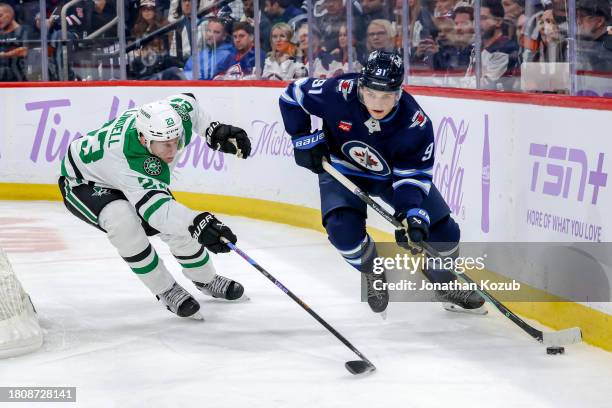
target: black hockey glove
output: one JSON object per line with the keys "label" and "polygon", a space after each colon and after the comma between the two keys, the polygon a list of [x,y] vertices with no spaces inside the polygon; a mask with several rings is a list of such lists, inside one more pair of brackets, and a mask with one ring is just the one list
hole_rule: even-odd
{"label": "black hockey glove", "polygon": [[310,134],[293,137],[292,141],[294,148],[294,156],[296,164],[300,166],[308,169],[317,174],[325,172],[324,171],[322,164],[323,157],[329,159],[329,150],[324,131],[320,130]]}
{"label": "black hockey glove", "polygon": [[206,131],[206,139],[207,143],[212,149],[221,151],[222,152],[236,155],[237,157],[246,159],[251,154],[251,142],[245,131],[241,128],[219,123],[220,122],[211,122]]}
{"label": "black hockey glove", "polygon": [[235,244],[238,241],[236,235],[224,224],[212,214],[208,212],[203,212],[195,217],[192,225],[188,227],[189,232],[193,238],[197,240],[202,245],[214,253],[222,253],[229,252],[230,248],[226,244],[221,241],[222,237]]}
{"label": "black hockey glove", "polygon": [[408,237],[413,243],[418,243],[427,240],[429,232],[430,219],[428,213],[424,209],[418,208],[413,208],[406,213],[396,214],[395,217],[403,224],[403,228],[397,228],[395,234],[396,242],[401,246],[405,248],[409,248],[408,243]]}

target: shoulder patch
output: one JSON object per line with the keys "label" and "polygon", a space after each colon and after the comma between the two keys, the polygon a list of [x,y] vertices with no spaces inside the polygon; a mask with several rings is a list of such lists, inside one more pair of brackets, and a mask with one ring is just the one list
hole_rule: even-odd
{"label": "shoulder patch", "polygon": [[409,128],[413,128],[419,126],[417,127],[423,128],[426,124],[428,120],[421,110],[417,110],[414,114],[411,120],[412,123],[410,124]]}
{"label": "shoulder patch", "polygon": [[337,91],[341,93],[344,99],[347,100],[348,96],[351,92],[354,86],[354,81],[355,80],[352,79],[348,80],[340,80],[338,83]]}
{"label": "shoulder patch", "polygon": [[145,172],[149,175],[154,176],[158,176],[161,174],[163,167],[160,159],[156,157],[150,156],[145,159],[143,163],[143,168]]}
{"label": "shoulder patch", "polygon": [[185,108],[181,105],[176,105],[174,104],[172,105],[174,109],[181,118],[181,120],[184,122],[192,120],[189,114]]}

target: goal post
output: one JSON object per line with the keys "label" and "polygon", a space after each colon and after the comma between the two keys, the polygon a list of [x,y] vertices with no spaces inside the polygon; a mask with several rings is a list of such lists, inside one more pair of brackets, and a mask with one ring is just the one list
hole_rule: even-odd
{"label": "goal post", "polygon": [[41,347],[43,340],[42,331],[39,324],[36,312],[28,294],[23,289],[12,268],[4,251],[0,247],[0,358],[8,358],[32,352]]}

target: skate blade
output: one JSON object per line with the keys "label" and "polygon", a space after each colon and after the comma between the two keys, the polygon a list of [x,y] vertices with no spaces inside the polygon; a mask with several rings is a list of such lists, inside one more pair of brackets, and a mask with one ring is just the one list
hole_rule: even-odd
{"label": "skate blade", "polygon": [[443,301],[442,306],[445,310],[452,312],[479,315],[486,315],[488,312],[484,304],[480,307],[475,309],[466,309],[452,303],[444,302]]}
{"label": "skate blade", "polygon": [[203,315],[198,311],[192,315],[187,317],[187,318],[200,321],[203,321],[204,319]]}
{"label": "skate blade", "polygon": [[386,310],[377,314],[381,317],[381,319],[384,321],[388,320],[387,319],[387,312]]}

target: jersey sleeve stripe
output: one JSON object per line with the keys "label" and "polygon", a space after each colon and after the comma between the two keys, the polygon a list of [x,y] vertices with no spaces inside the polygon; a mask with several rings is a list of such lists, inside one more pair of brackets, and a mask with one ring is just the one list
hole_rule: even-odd
{"label": "jersey sleeve stripe", "polygon": [[69,162],[72,167],[76,177],[79,180],[83,180],[84,178],[82,173],[76,165],[76,164],[73,158],[71,149],[72,145],[68,148],[67,156],[69,161]]}
{"label": "jersey sleeve stripe", "polygon": [[124,260],[129,263],[133,263],[140,262],[148,257],[151,252],[152,252],[152,247],[150,243],[147,248],[140,253],[136,255],[128,257],[123,257]]}
{"label": "jersey sleeve stripe", "polygon": [[287,90],[286,90],[281,94],[281,98],[283,101],[292,105],[299,106],[299,105],[287,92]]}
{"label": "jersey sleeve stripe", "polygon": [[403,177],[424,176],[431,178],[433,177],[433,168],[429,167],[431,168],[425,169],[408,169],[404,170],[396,168],[393,168],[393,174],[397,176]]}
{"label": "jersey sleeve stripe", "polygon": [[158,210],[161,206],[167,202],[172,200],[172,198],[170,197],[164,197],[155,202],[146,209],[143,215],[143,218],[148,222],[153,213]]}
{"label": "jersey sleeve stripe", "polygon": [[303,99],[304,99],[304,95],[300,85],[304,84],[308,79],[309,78],[303,78],[294,82],[294,88],[293,86],[294,91],[295,99],[299,106],[308,114],[310,114],[304,106]]}
{"label": "jersey sleeve stripe", "polygon": [[416,186],[423,190],[425,194],[428,194],[430,190],[431,186],[431,182],[427,181],[422,181],[410,178],[406,178],[408,179],[402,179],[397,181],[392,184],[392,186],[394,190],[402,186],[403,185],[408,184]]}

